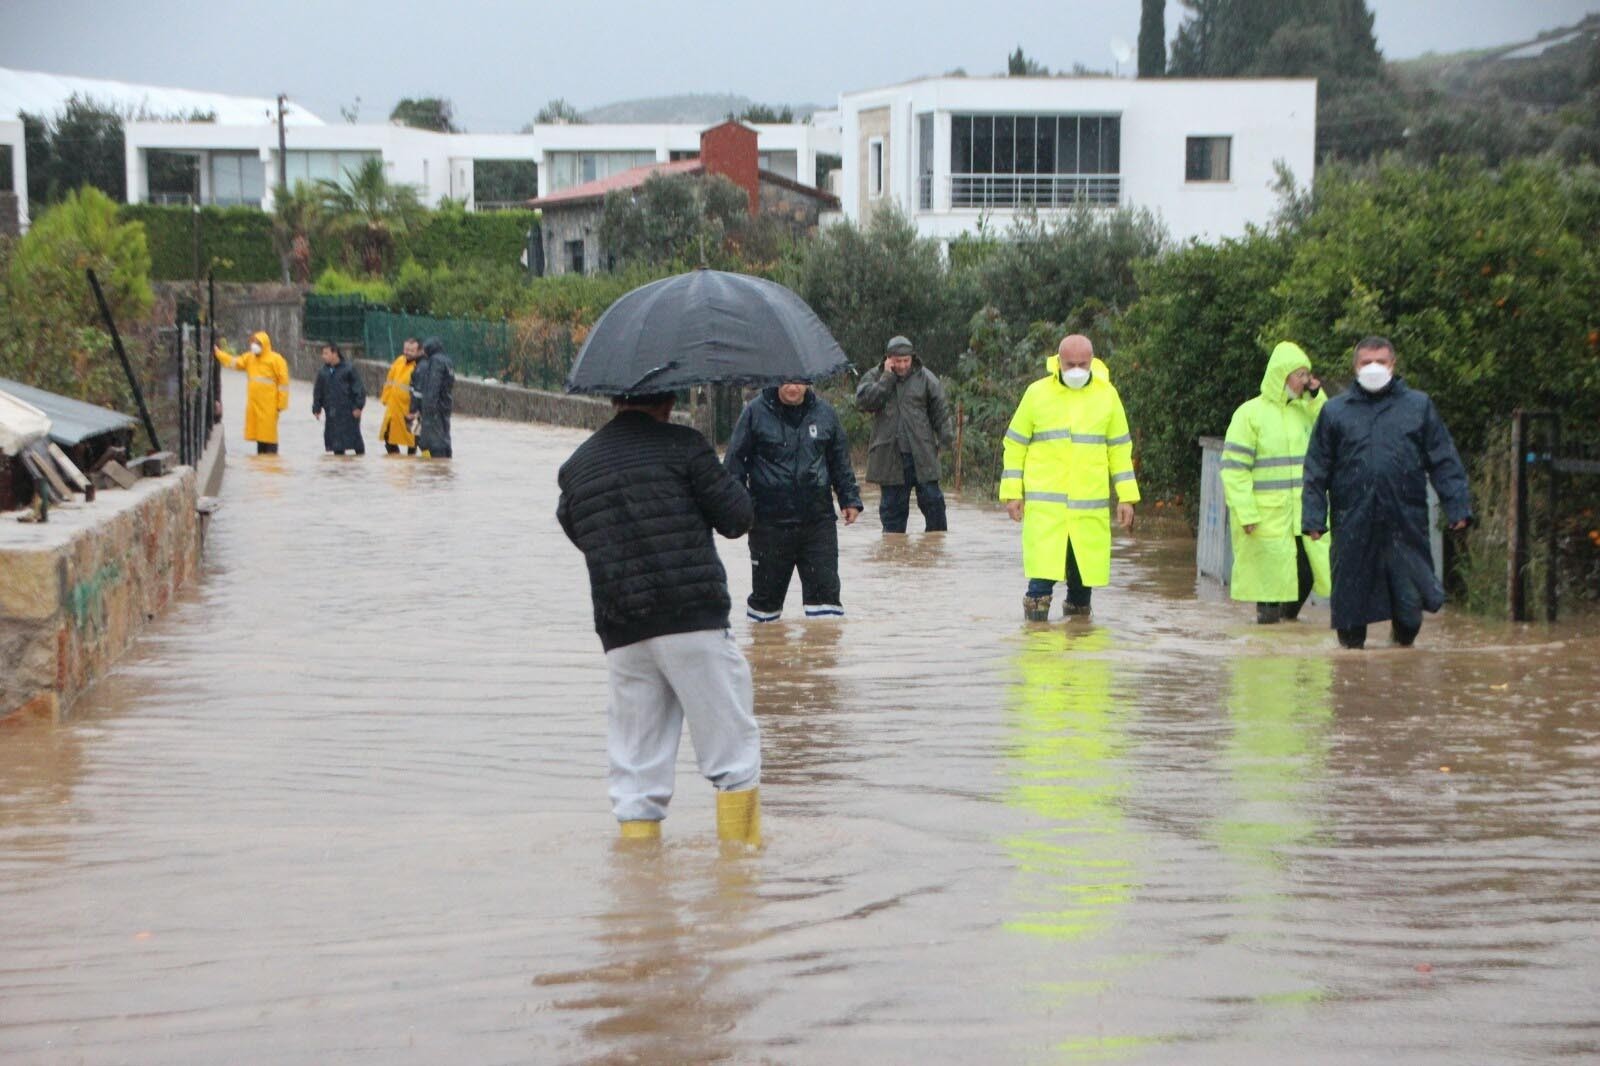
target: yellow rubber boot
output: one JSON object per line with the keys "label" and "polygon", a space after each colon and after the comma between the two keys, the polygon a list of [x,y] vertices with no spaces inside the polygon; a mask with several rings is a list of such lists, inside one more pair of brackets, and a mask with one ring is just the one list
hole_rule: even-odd
{"label": "yellow rubber boot", "polygon": [[633,820],[619,822],[622,840],[659,840],[661,836],[660,822],[653,820]]}
{"label": "yellow rubber boot", "polygon": [[758,787],[739,791],[718,791],[716,798],[718,840],[756,846],[761,845],[759,791]]}

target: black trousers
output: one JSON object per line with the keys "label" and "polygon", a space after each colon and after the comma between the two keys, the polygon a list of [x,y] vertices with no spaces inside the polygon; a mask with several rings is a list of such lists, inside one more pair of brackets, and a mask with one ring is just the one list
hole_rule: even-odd
{"label": "black trousers", "polygon": [[831,517],[790,525],[756,525],[748,535],[752,569],[752,592],[747,601],[749,617],[757,621],[773,621],[780,617],[794,570],[799,569],[804,609],[808,617],[843,615],[838,564],[837,521]]}
{"label": "black trousers", "polygon": [[[401,446],[389,443],[385,443],[385,451],[389,454],[398,454],[401,450]],[[417,448],[413,446],[405,449],[407,455],[414,455],[417,453]]]}
{"label": "black trousers", "polygon": [[929,532],[948,530],[945,498],[937,480],[917,482],[914,458],[908,453],[902,453],[903,484],[881,486],[879,513],[884,533],[906,533],[912,493],[915,492],[918,507],[924,518],[925,530]]}
{"label": "black trousers", "polygon": [[277,443],[270,443],[256,442],[256,454],[278,454],[279,448]]}

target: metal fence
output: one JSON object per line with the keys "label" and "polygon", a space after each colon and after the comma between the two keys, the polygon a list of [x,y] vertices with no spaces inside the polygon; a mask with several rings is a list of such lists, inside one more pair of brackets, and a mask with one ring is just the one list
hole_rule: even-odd
{"label": "metal fence", "polygon": [[1120,201],[1120,176],[1063,174],[972,174],[953,174],[949,179],[952,208],[1002,208],[1028,206],[1043,208],[1064,208],[1079,204],[1098,206],[1116,206]]}
{"label": "metal fence", "polygon": [[365,313],[363,335],[367,356],[374,359],[388,359],[399,353],[406,338],[438,338],[451,358],[457,372],[472,376],[497,379],[505,377],[511,354],[511,331],[506,321],[459,318],[441,318],[368,309]]}
{"label": "metal fence", "polygon": [[320,341],[342,343],[358,343],[364,340],[366,315],[372,306],[362,295],[321,295],[312,293],[305,296],[304,307],[303,334],[306,338]]}

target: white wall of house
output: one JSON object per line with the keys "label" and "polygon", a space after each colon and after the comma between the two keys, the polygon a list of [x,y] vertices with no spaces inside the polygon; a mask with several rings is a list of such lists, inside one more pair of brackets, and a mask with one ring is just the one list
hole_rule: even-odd
{"label": "white wall of house", "polygon": [[[1142,80],[1123,78],[936,78],[840,95],[843,171],[840,193],[845,216],[858,222],[870,216],[874,206],[866,169],[877,141],[882,141],[884,174],[880,199],[896,203],[926,236],[944,240],[974,232],[981,223],[1003,230],[1018,209],[1014,204],[1027,196],[1065,197],[1076,187],[1121,206],[1146,208],[1158,214],[1176,239],[1213,240],[1242,234],[1248,224],[1266,224],[1277,207],[1275,162],[1284,162],[1301,185],[1311,182],[1315,163],[1316,82],[1312,79]],[[1035,174],[1020,182],[1004,174],[985,180],[952,173],[952,115],[1115,116],[1120,121],[1120,160],[1115,172],[1073,179]],[[1196,179],[1186,170],[1191,138],[1227,139],[1229,162],[1225,180]],[[925,192],[918,174],[919,118],[922,114],[932,114],[932,171]],[[882,108],[888,111],[888,132],[882,134]]]}
{"label": "white wall of house", "polygon": [[[608,160],[630,153],[647,162],[667,161],[674,152],[697,152],[702,126],[695,124],[576,124],[540,126],[530,134],[443,134],[392,125],[334,125],[290,128],[286,144],[292,160],[297,152],[376,154],[383,159],[391,181],[415,185],[423,202],[432,207],[447,197],[472,203],[475,160],[531,160],[538,164],[539,195],[549,195],[558,155],[604,154]],[[259,169],[262,185],[255,200],[268,210],[277,178],[277,126],[270,124],[246,126],[201,123],[131,122],[126,125],[126,171],[130,202],[149,201],[149,152],[182,151],[200,158],[201,198],[209,203],[222,194],[213,185],[213,171],[223,170],[232,178],[235,160],[243,154],[253,177]],[[803,124],[756,124],[759,150],[782,157],[786,173],[791,158],[797,181],[813,184],[817,153],[840,154],[839,130]]]}
{"label": "white wall of house", "polygon": [[27,171],[24,124],[19,120],[0,119],[0,144],[10,148],[10,184],[17,196],[20,229],[26,230],[29,225]]}

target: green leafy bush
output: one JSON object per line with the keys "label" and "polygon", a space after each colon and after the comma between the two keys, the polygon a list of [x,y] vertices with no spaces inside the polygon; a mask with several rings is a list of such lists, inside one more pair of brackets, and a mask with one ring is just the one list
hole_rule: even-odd
{"label": "green leafy bush", "polygon": [[[281,277],[281,264],[272,244],[272,217],[252,207],[201,207],[197,217],[192,208],[128,203],[117,208],[121,219],[142,224],[147,237],[153,280],[191,280],[195,275],[195,229],[200,237],[200,266],[202,276],[214,269],[217,280],[244,282],[278,281]],[[326,264],[313,260],[316,268]]]}
{"label": "green leafy bush", "polygon": [[392,303],[394,296],[394,291],[389,284],[381,279],[354,276],[335,266],[329,266],[318,275],[313,286],[313,292],[322,295],[360,295],[370,304],[383,306]]}

